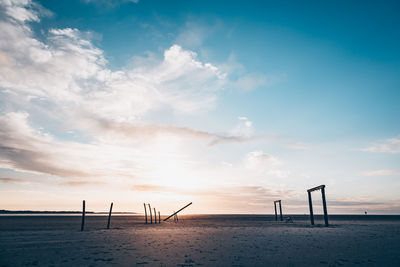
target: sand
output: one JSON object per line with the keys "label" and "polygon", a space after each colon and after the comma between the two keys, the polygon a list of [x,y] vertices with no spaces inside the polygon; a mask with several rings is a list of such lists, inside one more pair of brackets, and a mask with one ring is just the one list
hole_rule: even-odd
{"label": "sand", "polygon": [[306,218],[294,217],[294,223],[274,222],[272,216],[213,216],[181,216],[179,222],[165,222],[161,224],[145,225],[141,216],[119,216],[113,217],[110,230],[103,229],[106,225],[107,217],[89,216],[86,221],[86,230],[80,233],[80,216],[0,216],[0,266],[101,266],[105,265],[126,266],[142,265],[153,266],[310,266],[348,266],[352,265],[367,266],[400,266],[400,217],[368,217],[330,217],[331,227],[324,227],[321,220],[316,220],[322,225],[310,226]]}

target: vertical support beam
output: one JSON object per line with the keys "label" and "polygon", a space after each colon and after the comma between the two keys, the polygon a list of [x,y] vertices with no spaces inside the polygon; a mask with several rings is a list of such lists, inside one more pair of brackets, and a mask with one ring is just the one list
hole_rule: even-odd
{"label": "vertical support beam", "polygon": [[154,221],[156,225],[157,223],[157,215],[155,207],[154,209],[153,207],[154,211]]}
{"label": "vertical support beam", "polygon": [[112,214],[113,203],[111,203],[109,214],[108,218],[107,229],[111,228],[110,227],[111,214]]}
{"label": "vertical support beam", "polygon": [[277,213],[276,202],[274,201],[275,217],[275,221],[279,220],[277,218]]}
{"label": "vertical support beam", "polygon": [[145,217],[145,224],[147,224],[148,223],[147,214],[146,204],[144,202],[143,205],[144,203]]}
{"label": "vertical support beam", "polygon": [[281,200],[279,200],[279,204],[280,214],[280,220],[283,221],[283,218],[281,204]]}
{"label": "vertical support beam", "polygon": [[325,222],[325,226],[329,226],[328,219],[327,208],[326,203],[325,192],[325,188],[323,188],[325,187],[321,188],[322,200],[323,204],[324,218]]}
{"label": "vertical support beam", "polygon": [[150,214],[150,223],[153,224],[152,215],[151,207],[149,203],[148,205]]}
{"label": "vertical support beam", "polygon": [[158,211],[159,223],[160,225],[161,222],[160,211]]}
{"label": "vertical support beam", "polygon": [[308,191],[308,197],[309,205],[310,215],[311,225],[314,225],[314,220],[313,213],[312,202],[311,193],[312,192]]}
{"label": "vertical support beam", "polygon": [[177,223],[179,221],[178,216],[178,214],[175,214],[176,218]]}
{"label": "vertical support beam", "polygon": [[85,218],[85,200],[83,200],[82,216],[81,229],[82,232],[84,230]]}

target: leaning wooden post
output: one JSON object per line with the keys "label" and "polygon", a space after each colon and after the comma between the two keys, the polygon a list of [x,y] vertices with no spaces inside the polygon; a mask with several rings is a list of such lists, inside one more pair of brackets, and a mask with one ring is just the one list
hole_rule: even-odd
{"label": "leaning wooden post", "polygon": [[275,221],[279,220],[277,218],[277,214],[276,201],[274,201],[274,205],[275,215]]}
{"label": "leaning wooden post", "polygon": [[151,218],[150,223],[153,224],[152,215],[151,207],[149,203],[148,205],[150,214],[150,220]]}
{"label": "leaning wooden post", "polygon": [[110,208],[108,219],[107,228],[108,230],[110,227],[110,223],[112,211],[113,205],[113,203],[111,203]]}
{"label": "leaning wooden post", "polygon": [[170,218],[174,216],[181,211],[192,204],[192,202],[191,202],[185,206],[176,212],[175,212],[171,215],[164,219],[164,221],[166,221]]}
{"label": "leaning wooden post", "polygon": [[160,225],[161,221],[160,216],[160,211],[158,211],[159,223]]}
{"label": "leaning wooden post", "polygon": [[85,200],[83,200],[82,216],[81,229],[82,232],[84,230],[85,216]]}
{"label": "leaning wooden post", "polygon": [[147,212],[146,205],[147,204],[143,203],[144,204],[145,216],[145,221],[146,225],[148,223],[147,216]]}
{"label": "leaning wooden post", "polygon": [[325,191],[325,187],[322,187],[321,190],[322,198],[323,206],[324,214],[325,226],[329,226],[328,219],[327,208],[326,204]]}
{"label": "leaning wooden post", "polygon": [[314,225],[314,220],[313,213],[312,202],[311,193],[312,192],[308,191],[308,197],[309,205],[310,215],[311,225]]}
{"label": "leaning wooden post", "polygon": [[279,204],[280,214],[280,220],[283,221],[282,209],[281,204],[281,200],[279,200]]}
{"label": "leaning wooden post", "polygon": [[157,215],[155,207],[154,209],[153,207],[154,211],[154,221],[156,225],[157,223]]}

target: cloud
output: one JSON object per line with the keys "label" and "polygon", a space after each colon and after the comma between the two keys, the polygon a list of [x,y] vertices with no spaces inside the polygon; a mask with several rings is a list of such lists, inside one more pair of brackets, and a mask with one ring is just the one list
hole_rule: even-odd
{"label": "cloud", "polygon": [[273,176],[281,178],[287,177],[290,173],[290,172],[281,168],[283,164],[282,161],[275,157],[262,151],[253,151],[245,155],[244,161],[244,165],[247,169]]}
{"label": "cloud", "polygon": [[400,175],[400,172],[399,172],[392,170],[377,170],[375,171],[371,171],[363,173],[363,176],[387,176]]}
{"label": "cloud", "polygon": [[368,152],[372,152],[387,153],[396,154],[400,153],[400,138],[390,138],[392,139],[387,139],[380,142],[376,144],[366,148],[362,149],[362,151]]}
{"label": "cloud", "polygon": [[329,206],[337,206],[341,207],[352,206],[359,206],[363,207],[370,206],[376,206],[386,204],[382,202],[376,202],[368,200],[359,200],[353,199],[355,200],[349,199],[344,199],[342,200],[329,200],[328,203]]}
{"label": "cloud", "polygon": [[236,80],[232,85],[234,87],[240,90],[249,91],[258,88],[262,86],[267,85],[267,78],[263,75],[259,73],[249,73],[245,75]]}
{"label": "cloud", "polygon": [[169,193],[177,194],[194,197],[202,197],[216,201],[223,201],[238,204],[238,203],[247,205],[258,206],[263,205],[278,198],[283,199],[288,199],[297,197],[297,193],[292,190],[287,190],[275,189],[259,186],[245,185],[247,186],[230,185],[218,186],[213,189],[209,189],[183,190],[179,188],[146,184],[141,184],[132,186],[132,190],[140,192],[146,192]]}
{"label": "cloud", "polygon": [[46,184],[64,186],[87,186],[100,185],[104,185],[105,183],[104,182],[96,181],[71,181],[61,182],[50,180],[36,180],[30,179],[12,178],[7,177],[3,178],[0,178],[0,182],[6,183],[21,184],[26,184],[24,185],[33,184]]}
{"label": "cloud", "polygon": [[[160,114],[191,116],[214,109],[219,92],[232,83],[229,73],[219,65],[201,60],[195,52],[187,50],[176,44],[166,48],[159,56],[150,53],[146,56],[133,58],[130,65],[114,70],[109,69],[103,50],[93,44],[94,32],[84,32],[74,28],[52,29],[37,36],[31,27],[31,22],[39,22],[43,12],[30,1],[12,3],[6,8],[0,9],[0,40],[0,102],[2,106],[0,113],[0,167],[19,171],[49,175],[57,186],[81,186],[103,181],[115,183],[124,183],[128,180],[136,183],[157,182],[176,177],[175,184],[181,184],[180,176],[189,181],[202,175],[201,179],[216,180],[214,170],[220,171],[220,164],[205,161],[202,153],[209,153],[213,146],[224,143],[240,143],[255,140],[253,121],[241,116],[233,130],[221,133],[153,122],[152,118]],[[272,176],[284,177],[287,173],[275,165],[261,171]],[[250,170],[239,164],[232,169],[241,172]],[[18,14],[10,12],[13,7],[26,8]],[[202,168],[192,167],[199,162],[203,163]],[[235,79],[242,75],[235,73]]]}

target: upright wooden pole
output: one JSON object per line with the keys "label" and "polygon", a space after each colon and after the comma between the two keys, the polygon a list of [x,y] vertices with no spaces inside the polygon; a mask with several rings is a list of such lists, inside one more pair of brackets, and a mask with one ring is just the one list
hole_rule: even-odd
{"label": "upright wooden pole", "polygon": [[147,216],[147,212],[146,205],[147,204],[143,203],[144,204],[145,216],[145,221],[146,225],[148,223]]}
{"label": "upright wooden pole", "polygon": [[309,205],[310,215],[311,225],[314,225],[314,220],[313,213],[312,202],[311,193],[312,192],[308,191],[308,195]]}
{"label": "upright wooden pole", "polygon": [[275,221],[279,220],[277,218],[277,212],[276,203],[274,200],[274,204],[275,216]]}
{"label": "upright wooden pole", "polygon": [[325,226],[329,226],[328,219],[327,208],[326,203],[325,192],[325,188],[323,188],[325,187],[321,188],[322,199],[323,205],[324,214]]}
{"label": "upright wooden pole", "polygon": [[84,230],[85,218],[85,200],[83,200],[82,216],[81,229],[82,232]]}
{"label": "upright wooden pole", "polygon": [[112,211],[113,205],[113,203],[111,203],[110,208],[108,219],[107,228],[108,230],[110,227],[110,223]]}
{"label": "upright wooden pole", "polygon": [[281,204],[281,200],[279,200],[279,204],[280,214],[280,220],[283,221],[282,209]]}
{"label": "upright wooden pole", "polygon": [[156,225],[157,223],[157,215],[155,207],[154,209],[153,207],[154,211],[154,221]]}
{"label": "upright wooden pole", "polygon": [[150,220],[151,218],[150,223],[153,224],[152,215],[151,207],[149,203],[148,205],[150,214]]}
{"label": "upright wooden pole", "polygon": [[179,220],[177,212],[175,215],[176,216],[176,220],[178,223]]}
{"label": "upright wooden pole", "polygon": [[161,211],[158,211],[159,223],[160,224],[161,223],[160,212]]}

